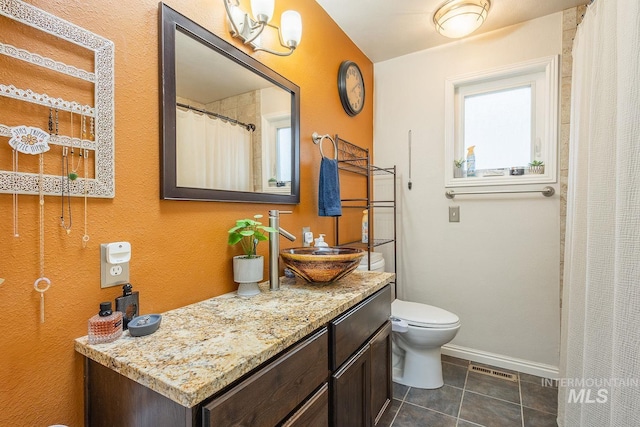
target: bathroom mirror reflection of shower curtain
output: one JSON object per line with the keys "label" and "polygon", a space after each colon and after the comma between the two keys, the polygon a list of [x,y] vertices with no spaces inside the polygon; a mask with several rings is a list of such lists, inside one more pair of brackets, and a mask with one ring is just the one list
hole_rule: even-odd
{"label": "bathroom mirror reflection of shower curtain", "polygon": [[275,203],[299,203],[299,87],[207,30],[162,3],[160,9],[161,28],[160,41],[161,45],[162,147],[162,172],[161,195],[162,199],[237,201]]}
{"label": "bathroom mirror reflection of shower curtain", "polygon": [[249,163],[245,160],[251,158],[251,132],[243,127],[231,124],[215,118],[189,110],[177,108],[176,134],[177,158],[176,164],[177,186],[210,189],[225,189],[237,191],[252,191],[252,171]]}

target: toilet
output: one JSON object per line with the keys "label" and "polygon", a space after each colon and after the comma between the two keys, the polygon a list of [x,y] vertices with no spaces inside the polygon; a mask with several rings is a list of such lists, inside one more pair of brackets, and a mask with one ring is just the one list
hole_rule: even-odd
{"label": "toilet", "polygon": [[365,255],[362,259],[357,269],[360,270],[368,270],[368,256],[371,255],[371,267],[370,271],[385,272],[385,261],[382,253],[372,251],[369,254],[365,253]]}
{"label": "toilet", "polygon": [[392,347],[393,381],[407,386],[425,389],[435,389],[443,386],[441,355],[441,347],[452,340],[456,335],[460,327],[460,321],[458,316],[443,309],[429,305],[396,299],[391,305],[392,323]]}

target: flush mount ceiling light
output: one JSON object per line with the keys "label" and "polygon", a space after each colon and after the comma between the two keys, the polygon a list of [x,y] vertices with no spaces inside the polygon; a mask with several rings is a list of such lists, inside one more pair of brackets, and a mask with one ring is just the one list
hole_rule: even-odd
{"label": "flush mount ceiling light", "polygon": [[487,17],[490,6],[490,0],[447,0],[435,13],[433,19],[437,32],[446,37],[453,38],[460,38],[472,33],[480,27]]}
{"label": "flush mount ceiling light", "polygon": [[[288,10],[282,13],[280,22],[281,28],[269,23],[273,16],[274,8],[274,0],[251,0],[251,9],[253,18],[246,12],[240,8],[239,0],[223,0],[230,26],[230,32],[232,36],[241,39],[245,44],[249,44],[255,51],[259,50],[280,56],[286,56],[291,55],[301,41],[302,25],[300,13],[292,10]],[[260,36],[266,27],[274,28],[277,31],[280,45],[284,48],[289,50],[284,51],[280,50],[276,51],[262,46],[260,40]]]}

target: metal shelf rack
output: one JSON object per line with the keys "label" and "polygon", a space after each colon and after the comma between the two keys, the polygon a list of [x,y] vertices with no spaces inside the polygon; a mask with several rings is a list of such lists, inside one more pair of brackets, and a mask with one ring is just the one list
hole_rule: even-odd
{"label": "metal shelf rack", "polygon": [[[360,241],[340,242],[340,223],[337,217],[335,223],[335,240],[337,246],[361,247],[367,251],[368,269],[371,270],[371,259],[370,254],[375,247],[389,244],[393,244],[394,271],[397,264],[397,222],[396,218],[397,208],[396,202],[397,198],[395,180],[396,182],[396,166],[384,168],[372,165],[369,150],[358,146],[341,138],[336,133],[334,141],[336,145],[338,166],[339,171],[360,175],[364,177],[366,189],[366,198],[349,198],[341,199],[343,209],[367,209],[369,226],[368,231],[368,244]],[[393,234],[391,238],[374,238],[373,218],[375,209],[391,209],[393,213]],[[372,178],[377,175],[383,175],[392,176],[393,182],[393,200],[372,200]],[[397,270],[396,275],[394,286],[397,282]]]}

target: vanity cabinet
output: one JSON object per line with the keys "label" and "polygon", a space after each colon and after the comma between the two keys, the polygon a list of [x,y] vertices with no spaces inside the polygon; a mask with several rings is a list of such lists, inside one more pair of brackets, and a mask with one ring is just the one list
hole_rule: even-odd
{"label": "vanity cabinet", "polygon": [[250,372],[193,407],[187,407],[89,358],[85,358],[85,425],[93,427],[110,426],[196,427],[231,426],[343,427],[374,426],[388,406],[391,399],[390,321],[391,289],[388,284],[378,291]]}
{"label": "vanity cabinet", "polygon": [[323,327],[288,349],[235,384],[192,408],[187,408],[91,360],[87,360],[85,384],[86,405],[85,425],[94,427],[107,426],[191,427],[196,426],[245,426],[270,427],[284,423],[291,426],[309,426],[320,427],[329,425],[328,391],[328,329]]}
{"label": "vanity cabinet", "polygon": [[391,347],[391,324],[389,320],[390,314],[391,290],[388,286],[330,323],[330,327],[333,350],[331,383],[332,387],[332,426],[368,427],[377,425],[391,401],[392,394]]}

